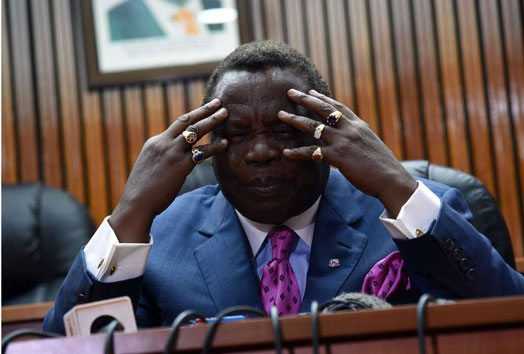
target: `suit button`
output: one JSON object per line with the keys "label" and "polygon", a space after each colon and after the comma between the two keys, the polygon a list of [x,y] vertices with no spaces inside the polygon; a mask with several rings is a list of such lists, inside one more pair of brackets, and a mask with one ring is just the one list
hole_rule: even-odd
{"label": "suit button", "polygon": [[455,249],[455,244],[453,240],[451,239],[447,239],[445,242],[446,249],[451,252]]}
{"label": "suit button", "polygon": [[84,294],[80,293],[81,294],[77,294],[76,300],[76,304],[83,304],[87,302],[86,296]]}
{"label": "suit button", "polygon": [[476,279],[477,275],[477,272],[474,268],[470,268],[466,273],[466,277],[467,279],[472,281]]}
{"label": "suit button", "polygon": [[463,253],[462,249],[458,248],[455,248],[453,251],[453,256],[456,261],[458,261],[462,259],[463,257]]}
{"label": "suit button", "polygon": [[462,270],[466,271],[467,270],[470,268],[470,262],[468,258],[462,258],[459,263],[460,266]]}

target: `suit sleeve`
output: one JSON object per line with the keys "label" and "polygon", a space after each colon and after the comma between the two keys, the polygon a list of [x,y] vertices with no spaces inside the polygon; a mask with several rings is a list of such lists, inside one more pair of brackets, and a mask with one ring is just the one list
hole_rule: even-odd
{"label": "suit sleeve", "polygon": [[425,235],[421,237],[409,240],[395,239],[396,244],[404,259],[412,283],[419,291],[429,293],[435,296],[447,298],[467,298],[524,294],[524,276],[512,269],[492,246],[490,241],[476,230],[467,220],[471,215],[467,206],[460,192],[455,189],[449,189],[440,196],[441,204],[438,217]]}
{"label": "suit sleeve", "polygon": [[44,330],[57,333],[65,333],[63,321],[63,316],[73,307],[78,304],[97,301],[122,296],[129,296],[132,300],[134,308],[140,315],[138,325],[154,325],[157,323],[156,319],[150,318],[150,314],[147,310],[147,304],[141,297],[142,276],[131,279],[116,282],[106,283],[97,281],[94,276],[87,272],[84,252],[83,249],[76,258],[59,291],[53,307],[46,316],[44,323]]}

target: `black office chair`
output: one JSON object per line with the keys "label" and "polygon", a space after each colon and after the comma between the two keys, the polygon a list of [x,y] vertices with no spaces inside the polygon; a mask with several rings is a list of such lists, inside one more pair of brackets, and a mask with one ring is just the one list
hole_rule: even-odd
{"label": "black office chair", "polygon": [[500,253],[503,258],[511,267],[515,268],[514,256],[509,232],[503,217],[497,203],[482,182],[473,176],[466,173],[449,167],[445,167],[433,164],[426,160],[402,161],[403,166],[414,176],[417,176],[438,182],[456,188],[461,191],[473,215],[472,224],[476,229],[489,238],[494,248]]}
{"label": "black office chair", "polygon": [[[418,176],[454,187],[461,191],[473,215],[473,219],[471,222],[481,233],[488,237],[494,247],[511,267],[515,268],[515,263],[511,241],[508,230],[503,217],[496,202],[482,182],[473,176],[455,169],[436,165],[424,160],[402,161],[403,166],[414,176]],[[180,193],[181,194],[204,185],[217,183],[214,175],[212,166],[208,161],[204,161],[203,163],[196,167],[188,177]]]}
{"label": "black office chair", "polygon": [[81,247],[86,244],[95,231],[94,224],[85,207],[79,203],[70,195],[64,191],[45,186],[39,182],[30,184],[2,185],[2,305],[10,305],[53,301],[60,286]]}

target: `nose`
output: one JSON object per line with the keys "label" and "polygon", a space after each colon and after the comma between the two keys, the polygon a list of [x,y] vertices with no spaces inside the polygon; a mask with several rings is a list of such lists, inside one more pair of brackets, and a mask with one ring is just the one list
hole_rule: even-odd
{"label": "nose", "polygon": [[281,150],[276,145],[274,141],[265,134],[260,134],[253,137],[250,144],[249,148],[246,154],[246,159],[248,163],[253,164],[267,164],[275,161],[280,158]]}

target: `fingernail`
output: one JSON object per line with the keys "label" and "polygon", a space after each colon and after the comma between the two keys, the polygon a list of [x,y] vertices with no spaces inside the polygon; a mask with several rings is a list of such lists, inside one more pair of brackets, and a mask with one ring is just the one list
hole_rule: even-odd
{"label": "fingernail", "polygon": [[317,95],[319,94],[316,90],[312,89],[307,93]]}
{"label": "fingernail", "polygon": [[227,139],[221,139],[221,144],[223,145],[227,145],[228,143]]}
{"label": "fingernail", "polygon": [[298,91],[294,89],[289,89],[288,92],[289,95],[296,96],[298,93]]}
{"label": "fingernail", "polygon": [[211,101],[210,102],[211,105],[214,106],[218,106],[220,104],[220,100],[217,98],[216,98]]}
{"label": "fingernail", "polygon": [[222,108],[217,112],[218,116],[223,117],[227,115],[227,110],[224,108]]}
{"label": "fingernail", "polygon": [[278,117],[286,117],[287,115],[287,113],[286,112],[281,110],[281,111],[278,112]]}

